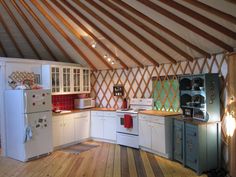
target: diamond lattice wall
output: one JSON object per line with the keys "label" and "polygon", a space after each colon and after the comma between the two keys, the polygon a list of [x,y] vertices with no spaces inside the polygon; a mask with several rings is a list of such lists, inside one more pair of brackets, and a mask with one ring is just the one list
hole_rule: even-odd
{"label": "diamond lattice wall", "polygon": [[[195,60],[194,62],[190,62],[186,61],[175,64],[163,64],[158,67],[151,66],[143,68],[134,68],[127,70],[122,69],[114,70],[105,70],[93,72],[91,77],[92,83],[92,96],[96,98],[96,105],[99,107],[116,108],[120,108],[122,104],[122,97],[113,96],[113,85],[118,84],[123,84],[125,89],[125,93],[124,97],[128,98],[128,99],[136,97],[140,98],[141,97],[148,98],[152,97],[154,91],[153,88],[152,77],[156,77],[157,81],[161,77],[168,78],[169,75],[174,76],[186,74],[214,73],[220,73],[223,77],[223,83],[221,95],[221,105],[224,109],[225,101],[225,90],[227,74],[227,69],[226,54],[220,54],[218,55],[213,55],[211,59],[206,59],[206,58]],[[168,90],[165,90],[166,94],[166,98],[168,101]],[[164,108],[165,102],[162,102]],[[170,99],[169,101],[171,105],[172,104]]]}

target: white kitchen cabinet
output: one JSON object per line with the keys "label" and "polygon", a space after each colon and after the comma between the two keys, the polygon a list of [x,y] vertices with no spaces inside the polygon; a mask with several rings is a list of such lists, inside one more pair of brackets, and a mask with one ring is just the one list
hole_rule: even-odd
{"label": "white kitchen cabinet", "polygon": [[91,137],[101,139],[103,139],[111,141],[116,141],[116,116],[115,112],[105,111],[91,111]]}
{"label": "white kitchen cabinet", "polygon": [[116,117],[104,117],[104,123],[103,127],[104,125],[103,131],[104,129],[103,135],[104,139],[106,139],[116,141]]}
{"label": "white kitchen cabinet", "polygon": [[80,93],[82,89],[81,87],[82,87],[81,79],[82,73],[81,69],[79,68],[74,68],[72,69],[73,73],[72,75],[73,79],[73,90],[76,94],[76,92]]}
{"label": "white kitchen cabinet", "polygon": [[42,68],[42,83],[45,89],[46,88],[51,89],[53,95],[66,94],[91,93],[90,92],[90,69],[81,67],[67,66],[57,65],[59,66],[51,65],[43,65]]}
{"label": "white kitchen cabinet", "polygon": [[163,124],[156,123],[152,123],[151,130],[151,148],[155,151],[160,152],[164,154],[166,153],[165,130],[165,125]]}
{"label": "white kitchen cabinet", "polygon": [[139,142],[140,146],[147,147],[147,148],[151,148],[151,128],[149,124],[151,124],[147,121],[143,120],[139,120]]}
{"label": "white kitchen cabinet", "polygon": [[60,146],[64,144],[63,137],[63,128],[64,130],[63,126],[64,128],[63,122],[63,118],[61,117],[57,117],[53,118],[52,124],[53,140],[53,147],[55,147]]}
{"label": "white kitchen cabinet", "polygon": [[166,118],[158,116],[142,115],[141,113],[139,116],[139,141],[140,147],[151,152],[153,152],[165,157],[170,158],[171,158],[172,154],[172,137],[171,139],[172,131],[172,119],[170,118]]}
{"label": "white kitchen cabinet", "polygon": [[83,76],[82,83],[83,83],[82,86],[82,92],[85,93],[89,93],[90,91],[90,70],[86,68],[82,68],[82,72]]}
{"label": "white kitchen cabinet", "polygon": [[87,112],[78,113],[74,114],[74,121],[75,137],[75,141],[80,141],[86,139],[88,139],[90,136],[90,111],[85,111]]}
{"label": "white kitchen cabinet", "polygon": [[64,93],[68,93],[72,92],[72,89],[74,88],[71,87],[72,83],[72,68],[68,67],[64,67],[60,68],[62,69],[62,92]]}
{"label": "white kitchen cabinet", "polygon": [[104,119],[103,116],[96,116],[96,117],[92,115],[91,116],[91,136],[95,138],[103,138],[103,126],[104,128],[103,124],[104,120],[102,119]]}
{"label": "white kitchen cabinet", "polygon": [[74,126],[74,120],[72,116],[70,115],[61,115],[63,116],[59,116],[53,117],[52,125],[53,131],[53,145],[54,147],[63,145],[71,143],[75,141]]}
{"label": "white kitchen cabinet", "polygon": [[71,115],[67,115],[66,117],[65,115],[63,122],[64,120],[64,127],[63,134],[64,144],[68,144],[74,142],[75,140],[74,122],[74,120],[72,116]]}

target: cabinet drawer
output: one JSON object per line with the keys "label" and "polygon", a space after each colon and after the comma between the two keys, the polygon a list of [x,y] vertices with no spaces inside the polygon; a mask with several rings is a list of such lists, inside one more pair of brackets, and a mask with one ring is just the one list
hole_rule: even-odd
{"label": "cabinet drawer", "polygon": [[104,112],[102,111],[91,111],[91,116],[104,116]]}
{"label": "cabinet drawer", "polygon": [[116,117],[116,112],[105,111],[104,113],[103,111],[104,117]]}
{"label": "cabinet drawer", "polygon": [[86,112],[77,113],[73,114],[73,117],[76,118],[82,118],[89,117],[89,113],[90,115],[89,111],[84,111]]}
{"label": "cabinet drawer", "polygon": [[140,114],[139,117],[139,119],[144,120],[151,122],[162,124],[166,123],[165,122],[165,118],[160,116],[156,116],[146,115]]}

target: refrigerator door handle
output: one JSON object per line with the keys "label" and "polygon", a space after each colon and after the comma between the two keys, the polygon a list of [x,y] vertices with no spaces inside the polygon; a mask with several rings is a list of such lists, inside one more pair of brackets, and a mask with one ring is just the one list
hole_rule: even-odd
{"label": "refrigerator door handle", "polygon": [[25,108],[24,112],[26,113],[28,108],[26,107],[28,107],[27,100],[27,94],[28,93],[24,92],[24,105],[25,103],[24,110]]}

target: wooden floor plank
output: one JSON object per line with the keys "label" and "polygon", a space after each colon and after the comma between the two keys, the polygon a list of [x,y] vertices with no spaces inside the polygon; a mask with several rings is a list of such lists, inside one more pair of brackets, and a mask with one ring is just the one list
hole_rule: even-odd
{"label": "wooden floor plank", "polygon": [[95,177],[104,177],[106,169],[106,165],[109,151],[109,145],[107,143],[103,143],[101,147],[101,150],[99,154],[97,164],[96,162],[96,167],[92,176]]}
{"label": "wooden floor plank", "polygon": [[155,177],[154,173],[153,172],[152,168],[148,159],[146,152],[142,151],[140,151],[141,156],[145,169],[146,173],[148,177]]}
{"label": "wooden floor plank", "polygon": [[156,177],[164,177],[164,175],[158,163],[153,154],[149,153],[147,153],[147,156],[150,163],[155,176]]}
{"label": "wooden floor plank", "polygon": [[127,148],[128,147],[121,146],[121,176],[124,177],[130,177],[128,163]]}
{"label": "wooden floor plank", "polygon": [[114,144],[110,144],[109,147],[109,152],[107,162],[106,168],[105,177],[112,177],[113,175],[114,162],[115,146]]}
{"label": "wooden floor plank", "polygon": [[121,177],[121,168],[120,153],[120,145],[116,145],[115,150],[114,166],[113,176],[116,177]]}
{"label": "wooden floor plank", "polygon": [[127,148],[128,159],[129,171],[131,177],[138,177],[137,172],[137,171],[134,158],[133,152],[131,148]]}
{"label": "wooden floor plank", "polygon": [[[98,145],[98,146],[84,152],[78,154],[74,154],[70,152],[60,151],[55,151],[49,156],[25,163],[20,162],[6,157],[0,157],[0,177],[198,177],[196,173],[192,170],[184,167],[180,163],[171,161],[153,154],[139,150],[118,145],[99,142],[89,141],[85,144],[92,145]],[[208,177],[204,174],[199,177]]]}
{"label": "wooden floor plank", "polygon": [[146,174],[142,159],[140,153],[140,151],[136,149],[133,149],[133,151],[135,162],[136,167],[138,176],[141,177],[148,177]]}

